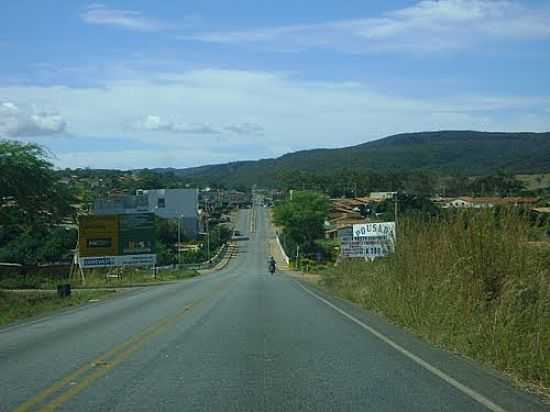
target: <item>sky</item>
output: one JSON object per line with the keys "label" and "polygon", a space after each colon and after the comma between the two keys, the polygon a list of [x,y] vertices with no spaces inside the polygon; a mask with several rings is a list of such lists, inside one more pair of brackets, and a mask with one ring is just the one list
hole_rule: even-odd
{"label": "sky", "polygon": [[482,0],[363,1],[235,0],[230,1],[168,2],[138,0],[95,3],[75,0],[20,0],[1,5],[0,21],[0,138],[37,143],[48,148],[56,167],[122,168],[184,167],[272,157],[303,149],[351,146],[402,132],[458,129],[489,131],[550,131],[550,1]]}

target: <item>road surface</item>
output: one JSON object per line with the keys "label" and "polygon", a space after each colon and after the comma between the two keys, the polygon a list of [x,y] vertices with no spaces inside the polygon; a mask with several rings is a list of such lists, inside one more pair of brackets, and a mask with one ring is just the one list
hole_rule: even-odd
{"label": "road surface", "polygon": [[507,380],[474,364],[430,347],[380,319],[347,303],[327,296],[318,290],[287,275],[270,276],[267,271],[267,241],[272,235],[265,209],[259,207],[254,214],[249,210],[241,211],[239,229],[251,239],[242,242],[238,254],[224,270],[181,282],[133,291],[112,299],[0,329],[0,411],[66,410],[71,411],[428,411],[543,411],[546,406],[530,395],[514,389]]}

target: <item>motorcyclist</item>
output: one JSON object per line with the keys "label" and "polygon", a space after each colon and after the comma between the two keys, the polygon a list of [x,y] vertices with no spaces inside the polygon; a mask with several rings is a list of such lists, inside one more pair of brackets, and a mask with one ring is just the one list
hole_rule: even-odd
{"label": "motorcyclist", "polygon": [[274,273],[276,269],[276,264],[275,260],[273,256],[271,256],[269,260],[269,270],[271,274],[275,274]]}

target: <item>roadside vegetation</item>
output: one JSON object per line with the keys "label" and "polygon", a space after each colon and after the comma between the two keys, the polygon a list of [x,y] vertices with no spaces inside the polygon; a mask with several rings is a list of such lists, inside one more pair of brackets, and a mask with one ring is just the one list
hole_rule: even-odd
{"label": "roadside vegetation", "polygon": [[365,308],[380,312],[389,319],[437,345],[489,364],[525,382],[550,392],[550,246],[528,242],[534,228],[528,218],[515,211],[490,209],[455,213],[434,217],[412,216],[403,218],[398,225],[396,253],[392,256],[371,262],[357,261],[343,261],[336,267],[322,272],[322,285],[339,296],[360,304]]}
{"label": "roadside vegetation", "polygon": [[56,289],[57,285],[62,283],[66,283],[70,284],[72,288],[106,288],[119,287],[138,286],[167,281],[171,281],[190,278],[199,275],[197,271],[189,269],[180,269],[174,268],[159,270],[155,276],[152,269],[147,270],[139,268],[121,268],[120,270],[96,269],[86,271],[84,283],[79,275],[75,275],[72,279],[62,279],[58,277],[33,275],[35,276],[4,276],[0,281],[0,289]]}
{"label": "roadside vegetation", "polygon": [[107,290],[105,291],[81,291],[74,293],[69,297],[59,298],[56,293],[38,292],[10,292],[0,291],[0,326],[3,326],[14,321],[28,318],[52,311],[67,307],[83,304],[98,299],[103,299],[113,294],[115,292]]}
{"label": "roadside vegetation", "polygon": [[288,256],[294,259],[298,256],[306,257],[311,256],[319,256],[319,261],[324,255],[325,259],[330,253],[330,245],[319,241],[324,237],[324,223],[328,213],[329,207],[329,200],[327,196],[314,192],[303,192],[294,192],[292,198],[278,203],[273,210],[273,222],[282,230],[279,236],[283,246]]}

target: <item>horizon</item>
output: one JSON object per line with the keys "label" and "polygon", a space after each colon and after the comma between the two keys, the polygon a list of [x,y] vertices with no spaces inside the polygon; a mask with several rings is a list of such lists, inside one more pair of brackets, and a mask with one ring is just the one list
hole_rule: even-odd
{"label": "horizon", "polygon": [[55,167],[131,170],[147,168],[187,168],[275,158],[295,151],[349,147],[416,130],[468,130],[473,131],[542,133],[550,130],[550,5],[542,1],[427,0],[419,1],[396,0],[365,5],[361,1],[316,3],[316,10],[292,2],[264,3],[242,0],[228,4],[211,0],[195,4],[163,4],[144,0],[98,3],[83,1],[43,2],[37,4],[11,3],[5,6],[0,21],[4,29],[0,37],[0,50],[4,63],[0,68],[0,137],[43,145],[54,154]]}
{"label": "horizon", "polygon": [[[276,160],[287,155],[290,155],[303,152],[319,150],[333,150],[350,148],[363,145],[363,144],[372,143],[394,137],[403,135],[433,133],[439,133],[460,132],[465,133],[469,132],[474,133],[501,134],[550,134],[550,130],[539,132],[518,131],[520,132],[487,131],[475,130],[458,129],[456,130],[429,130],[414,132],[404,132],[378,138],[354,145],[350,146],[330,147],[319,147],[297,150],[298,151],[284,153],[276,157],[266,157],[254,159],[239,159],[226,162],[202,164],[196,166],[184,167],[169,167],[155,166],[129,169],[117,168],[89,168],[93,170],[114,170],[124,172],[130,172],[142,170],[171,169],[178,171],[191,169],[206,168],[239,163],[254,162],[266,160]],[[81,169],[85,169],[82,167],[69,168],[74,170]],[[61,167],[55,167],[56,169],[60,170],[64,169]]]}

